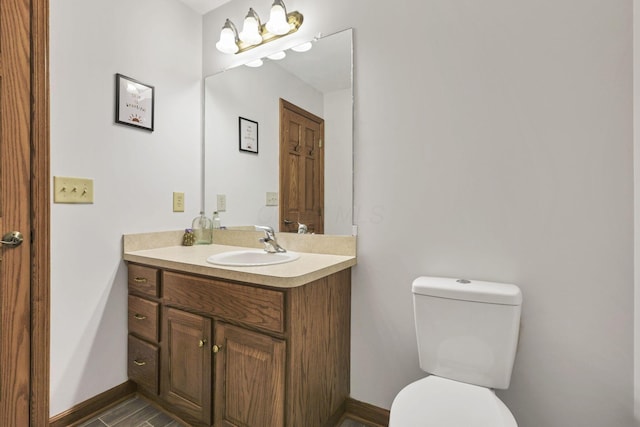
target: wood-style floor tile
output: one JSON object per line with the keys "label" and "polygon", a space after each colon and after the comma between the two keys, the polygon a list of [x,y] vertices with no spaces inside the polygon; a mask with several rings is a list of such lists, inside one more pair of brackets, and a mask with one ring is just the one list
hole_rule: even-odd
{"label": "wood-style floor tile", "polygon": [[[77,427],[187,427],[151,404],[141,397],[134,397],[114,407],[109,409],[86,422]],[[368,427],[365,425],[349,419],[343,421],[339,427]]]}

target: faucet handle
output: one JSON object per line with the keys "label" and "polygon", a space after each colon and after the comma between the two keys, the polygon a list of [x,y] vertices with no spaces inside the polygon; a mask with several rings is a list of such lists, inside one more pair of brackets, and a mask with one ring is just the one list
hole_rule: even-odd
{"label": "faucet handle", "polygon": [[278,252],[282,253],[287,251],[279,245],[276,239],[274,231],[272,227],[268,226],[261,226],[255,225],[255,231],[264,231],[266,236],[258,240],[265,245],[265,251],[270,252]]}
{"label": "faucet handle", "polygon": [[264,231],[265,233],[269,233],[273,235],[275,233],[273,228],[269,226],[264,226],[256,225],[254,226],[256,231]]}
{"label": "faucet handle", "polygon": [[265,240],[275,240],[275,232],[273,228],[269,226],[262,226],[256,225],[254,226],[256,231],[264,231],[265,235]]}

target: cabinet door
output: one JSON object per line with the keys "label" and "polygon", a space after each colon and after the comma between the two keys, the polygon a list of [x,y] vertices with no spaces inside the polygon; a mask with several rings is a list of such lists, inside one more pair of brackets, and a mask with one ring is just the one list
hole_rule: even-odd
{"label": "cabinet door", "polygon": [[215,353],[215,384],[214,427],[280,427],[284,425],[285,357],[285,341],[221,322],[217,322],[215,328],[215,345],[212,349]]}
{"label": "cabinet door", "polygon": [[209,342],[211,334],[211,320],[204,317],[172,308],[165,307],[163,312],[162,369],[162,377],[161,386],[163,399],[188,419],[196,420],[209,425],[211,420],[211,347]]}

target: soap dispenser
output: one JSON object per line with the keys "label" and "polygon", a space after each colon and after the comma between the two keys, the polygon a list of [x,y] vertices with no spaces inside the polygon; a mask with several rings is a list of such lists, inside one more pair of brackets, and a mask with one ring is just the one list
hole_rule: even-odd
{"label": "soap dispenser", "polygon": [[199,216],[194,219],[192,225],[192,229],[195,236],[195,244],[212,244],[212,228],[213,224],[211,219],[206,216],[202,210]]}
{"label": "soap dispenser", "polygon": [[213,215],[212,224],[212,228],[215,229],[220,229],[221,227],[221,221],[220,219],[217,211],[214,211]]}

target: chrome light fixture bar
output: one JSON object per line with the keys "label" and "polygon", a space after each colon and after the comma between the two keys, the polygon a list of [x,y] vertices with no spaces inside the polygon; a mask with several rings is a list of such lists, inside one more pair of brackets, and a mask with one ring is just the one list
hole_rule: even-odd
{"label": "chrome light fixture bar", "polygon": [[288,35],[297,32],[303,21],[303,15],[296,11],[287,13],[283,0],[274,0],[271,10],[269,20],[266,24],[262,24],[258,15],[253,8],[250,8],[244,20],[242,31],[239,33],[231,20],[227,19],[221,31],[219,40],[216,44],[216,48],[223,53],[234,54],[240,53]]}

